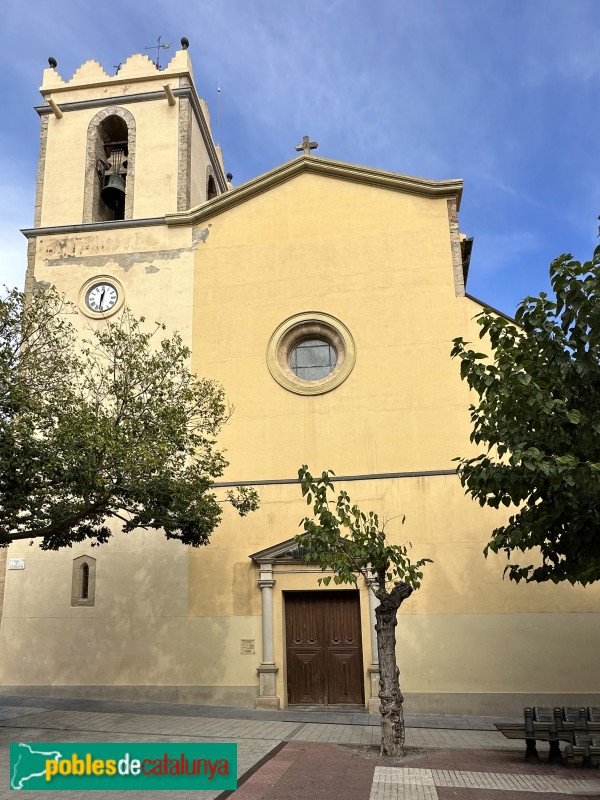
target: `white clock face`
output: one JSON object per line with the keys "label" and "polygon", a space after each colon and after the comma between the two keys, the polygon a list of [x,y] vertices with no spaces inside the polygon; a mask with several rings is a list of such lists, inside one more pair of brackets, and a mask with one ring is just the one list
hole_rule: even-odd
{"label": "white clock face", "polygon": [[111,311],[118,301],[118,292],[115,286],[107,282],[100,282],[92,286],[88,291],[86,295],[86,305],[93,311],[99,313]]}

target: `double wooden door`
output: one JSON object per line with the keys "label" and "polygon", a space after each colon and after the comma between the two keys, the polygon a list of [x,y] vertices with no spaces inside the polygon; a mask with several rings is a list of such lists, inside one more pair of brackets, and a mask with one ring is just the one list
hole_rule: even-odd
{"label": "double wooden door", "polygon": [[362,704],[364,700],[359,593],[355,591],[334,590],[314,592],[285,592],[286,649],[287,659],[287,687],[289,704]]}

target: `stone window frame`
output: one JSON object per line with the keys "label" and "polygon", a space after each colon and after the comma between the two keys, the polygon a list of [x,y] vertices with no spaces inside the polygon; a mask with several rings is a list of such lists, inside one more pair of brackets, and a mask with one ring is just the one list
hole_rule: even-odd
{"label": "stone window frame", "polygon": [[96,160],[96,145],[99,125],[110,116],[117,116],[124,120],[128,129],[128,139],[127,172],[124,219],[133,219],[133,209],[135,170],[136,128],[134,115],[126,109],[118,106],[110,106],[98,112],[89,122],[87,136],[83,215],[83,223],[95,222],[93,215],[96,197],[97,185]]}
{"label": "stone window frame", "polygon": [[[293,393],[308,396],[323,394],[335,389],[347,379],[355,365],[356,357],[356,348],[352,335],[343,322],[329,314],[318,312],[304,312],[288,318],[277,327],[270,338],[267,350],[267,366],[273,378],[284,388]],[[289,357],[292,350],[299,342],[313,338],[325,339],[335,350],[337,355],[336,366],[330,374],[320,380],[304,380],[294,373],[289,363]]]}
{"label": "stone window frame", "polygon": [[[73,559],[72,573],[71,604],[72,607],[91,607],[95,605],[96,575],[96,559],[90,556],[83,555]],[[83,597],[83,566],[87,567],[88,572],[87,591],[87,597]]]}

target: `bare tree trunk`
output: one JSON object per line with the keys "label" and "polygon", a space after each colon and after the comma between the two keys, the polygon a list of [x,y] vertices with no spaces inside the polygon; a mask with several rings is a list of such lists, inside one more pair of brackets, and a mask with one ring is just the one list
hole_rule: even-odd
{"label": "bare tree trunk", "polygon": [[383,578],[383,589],[377,592],[380,602],[376,609],[376,627],[380,677],[379,679],[380,689],[379,693],[381,718],[381,755],[394,756],[404,755],[405,733],[402,703],[403,699],[399,683],[399,671],[396,658],[396,643],[395,630],[397,623],[397,612],[403,601],[409,597],[413,590],[409,584],[398,582],[390,592],[385,592],[385,576],[378,576],[380,586]]}

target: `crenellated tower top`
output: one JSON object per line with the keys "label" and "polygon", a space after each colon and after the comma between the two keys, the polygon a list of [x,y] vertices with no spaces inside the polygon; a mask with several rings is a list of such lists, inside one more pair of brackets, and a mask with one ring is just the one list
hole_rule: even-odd
{"label": "crenellated tower top", "polygon": [[114,75],[110,75],[97,60],[89,60],[83,63],[75,72],[69,81],[65,81],[55,67],[49,67],[44,70],[43,79],[40,91],[44,96],[47,92],[67,91],[71,89],[80,90],[85,87],[102,85],[116,87],[133,82],[163,80],[168,78],[172,79],[187,75],[193,85],[193,77],[191,60],[188,49],[183,49],[175,52],[169,63],[163,68],[159,70],[154,62],[146,54],[133,54],[122,64]]}

